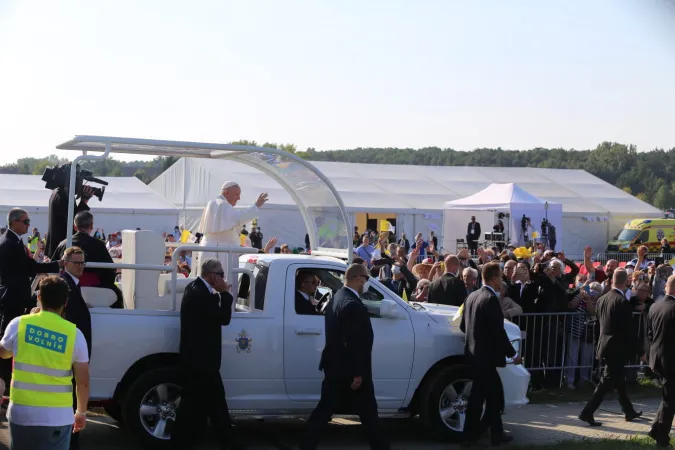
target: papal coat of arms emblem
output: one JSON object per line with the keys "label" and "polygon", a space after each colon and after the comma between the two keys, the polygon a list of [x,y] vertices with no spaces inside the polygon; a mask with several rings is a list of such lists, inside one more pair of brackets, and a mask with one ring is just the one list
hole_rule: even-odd
{"label": "papal coat of arms emblem", "polygon": [[252,339],[244,329],[237,335],[239,336],[235,340],[237,343],[237,353],[245,352],[250,353],[252,344]]}

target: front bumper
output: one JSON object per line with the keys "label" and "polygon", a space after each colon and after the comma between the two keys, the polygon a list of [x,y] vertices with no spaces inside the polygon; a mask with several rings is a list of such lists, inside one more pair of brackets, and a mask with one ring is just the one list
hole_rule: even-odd
{"label": "front bumper", "polygon": [[512,406],[524,405],[530,402],[527,395],[530,379],[530,372],[521,365],[507,364],[506,368],[498,368],[498,372],[501,379],[504,393],[505,407]]}

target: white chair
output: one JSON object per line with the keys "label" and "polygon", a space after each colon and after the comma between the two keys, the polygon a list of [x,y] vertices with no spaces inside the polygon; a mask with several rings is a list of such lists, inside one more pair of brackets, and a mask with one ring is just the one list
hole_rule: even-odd
{"label": "white chair", "polygon": [[[160,296],[171,295],[171,273],[163,273],[159,275],[158,286],[158,292]],[[177,297],[177,303],[179,302],[181,297],[184,292],[185,288],[188,284],[196,279],[196,277],[192,277],[186,278],[183,275],[179,274],[177,276],[177,283],[176,287]]]}
{"label": "white chair", "polygon": [[[122,291],[126,309],[158,310],[172,310],[172,299],[170,295],[159,296],[158,287],[160,271],[122,269]],[[123,230],[123,240],[122,263],[127,264],[160,265],[164,264],[165,252],[164,240],[161,235],[152,231],[140,230]]]}

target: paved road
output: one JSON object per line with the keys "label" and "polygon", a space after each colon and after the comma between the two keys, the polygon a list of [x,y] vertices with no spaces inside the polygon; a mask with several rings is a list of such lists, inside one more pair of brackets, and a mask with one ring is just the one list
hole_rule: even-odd
{"label": "paved road", "polygon": [[[635,402],[636,408],[644,411],[645,419],[630,423],[624,422],[617,402],[606,402],[595,418],[605,423],[601,428],[588,428],[576,418],[582,406],[576,403],[549,405],[529,405],[509,411],[504,418],[505,428],[514,435],[518,445],[546,445],[569,439],[594,438],[623,438],[648,431],[658,405],[658,399],[647,399]],[[238,429],[250,450],[280,450],[294,448],[304,429],[304,422],[297,420],[267,422],[243,421],[238,422]],[[115,422],[106,417],[92,416],[81,440],[83,449],[110,450],[141,450]],[[393,444],[391,448],[399,450],[427,450],[446,449],[455,447],[427,440],[417,420],[385,420],[385,426]],[[320,449],[345,449],[368,449],[357,422],[338,419],[328,429]],[[4,419],[0,424],[0,448],[7,448],[8,436],[7,425]],[[216,449],[213,445],[204,445],[204,449]]]}

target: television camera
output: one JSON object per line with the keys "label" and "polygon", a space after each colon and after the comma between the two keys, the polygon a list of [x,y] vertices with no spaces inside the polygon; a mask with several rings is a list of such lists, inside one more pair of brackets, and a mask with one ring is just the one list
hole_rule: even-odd
{"label": "television camera", "polygon": [[[51,190],[58,188],[67,190],[69,186],[70,174],[72,163],[64,164],[46,168],[43,174],[42,180],[46,182],[45,188]],[[101,202],[105,192],[105,187],[109,183],[95,177],[91,171],[76,166],[76,175],[75,194],[78,198],[83,196],[83,191],[84,181],[95,183],[103,185],[102,187],[96,187],[90,186],[93,192],[93,196],[97,197]]]}
{"label": "television camera", "polygon": [[521,228],[523,232],[526,232],[531,222],[531,219],[524,214],[523,215],[521,219]]}

